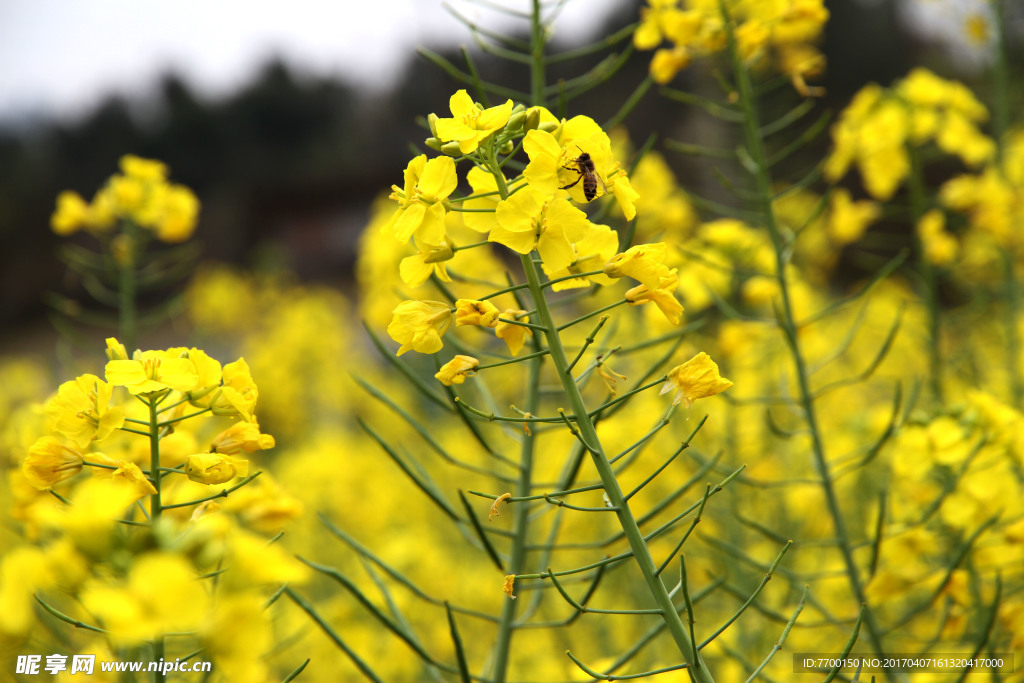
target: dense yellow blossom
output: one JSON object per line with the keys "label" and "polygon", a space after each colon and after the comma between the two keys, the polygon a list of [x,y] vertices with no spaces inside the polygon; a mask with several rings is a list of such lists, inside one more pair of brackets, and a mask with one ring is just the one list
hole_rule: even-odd
{"label": "dense yellow blossom", "polygon": [[740,58],[750,65],[761,66],[773,60],[778,70],[790,77],[795,88],[803,95],[820,95],[822,90],[808,87],[805,79],[822,74],[825,60],[816,47],[829,16],[823,0],[784,0],[777,2],[744,2],[736,0],[721,3],[711,0],[649,0],[641,10],[641,20],[634,34],[634,45],[641,50],[657,49],[649,67],[651,74],[657,83],[667,83],[695,59],[709,56],[725,49],[728,43],[725,21],[727,15],[734,26],[733,30]]}
{"label": "dense yellow blossom", "polygon": [[128,220],[143,228],[151,230],[159,240],[171,243],[186,241],[193,233],[197,222],[200,204],[193,192],[185,186],[169,183],[167,179],[168,169],[162,162],[142,158],[126,154],[120,161],[121,174],[114,174],[96,194],[91,204],[87,204],[77,193],[66,191],[57,197],[57,207],[51,219],[51,225],[55,233],[66,235],[81,229],[97,234],[109,231],[118,220]]}
{"label": "dense yellow blossom", "polygon": [[113,642],[120,645],[137,645],[168,632],[195,630],[200,626],[207,610],[209,598],[188,561],[177,555],[160,552],[154,552],[136,558],[124,585],[118,586],[96,581],[87,585],[82,595],[82,602],[86,609],[100,620]]}
{"label": "dense yellow blossom", "polygon": [[826,161],[825,176],[833,182],[844,176],[852,164],[856,163],[865,187],[874,198],[884,200],[891,198],[910,172],[909,146],[920,146],[932,141],[944,152],[958,156],[967,166],[975,167],[993,158],[995,144],[976,127],[987,118],[987,111],[965,86],[957,82],[945,80],[922,68],[917,68],[887,90],[871,83],[856,94],[832,129],[834,150]]}

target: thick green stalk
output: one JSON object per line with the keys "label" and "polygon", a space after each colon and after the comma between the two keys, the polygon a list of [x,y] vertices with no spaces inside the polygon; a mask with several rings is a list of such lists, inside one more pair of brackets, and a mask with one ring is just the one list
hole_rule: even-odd
{"label": "thick green stalk", "polygon": [[[508,675],[509,657],[516,613],[516,601],[508,598],[504,603],[498,627],[497,639],[493,650],[494,656],[494,667],[492,679],[495,683],[505,683]],[[527,556],[526,546],[529,529],[529,504],[514,505],[513,537],[508,572],[516,575],[525,573]],[[524,434],[521,443],[519,475],[516,492],[516,496],[529,496],[532,490],[534,438]],[[536,356],[530,362],[525,409],[528,412],[536,411],[539,399],[540,371],[544,356]],[[535,340],[534,346],[539,347]]]}
{"label": "thick green stalk", "polygon": [[[159,447],[160,433],[158,403],[155,397],[151,394],[147,402],[149,410],[149,433],[151,458],[150,465],[151,479],[156,492],[150,496],[151,505],[150,512],[150,523],[155,524],[160,517],[162,512],[161,493],[161,469]],[[165,655],[165,646],[163,636],[158,636],[153,641],[153,661],[161,661]],[[159,671],[153,673],[153,683],[159,683],[165,682],[165,674]]]}
{"label": "thick green stalk", "polygon": [[531,38],[531,101],[532,106],[542,106],[546,104],[544,97],[544,89],[546,81],[545,38],[545,29],[543,25],[541,10],[541,0],[533,0],[532,7]]}
{"label": "thick green stalk", "polygon": [[[739,105],[743,114],[743,126],[746,148],[753,166],[760,212],[772,241],[776,256],[776,274],[780,289],[781,309],[780,323],[792,358],[800,392],[799,403],[804,413],[811,439],[814,463],[819,474],[827,508],[835,529],[838,546],[844,562],[849,583],[856,599],[862,605],[868,604],[839,501],[830,474],[809,380],[808,370],[799,341],[786,272],[788,248],[779,229],[772,204],[773,185],[764,145],[750,76],[738,55],[728,11],[723,1],[721,5],[728,34],[730,56],[739,97]],[[866,609],[866,620],[874,652],[883,657],[884,649],[880,629],[871,610]]]}
{"label": "thick green stalk", "polygon": [[636,561],[648,586],[650,593],[664,620],[670,633],[685,661],[689,664],[692,680],[698,683],[711,683],[713,679],[691,639],[686,626],[681,619],[664,584],[657,574],[657,568],[601,444],[578,387],[569,369],[569,362],[547,303],[538,271],[530,255],[523,255],[521,259],[539,319],[544,326],[550,355],[572,410],[581,438],[588,446],[608,499],[613,508]]}

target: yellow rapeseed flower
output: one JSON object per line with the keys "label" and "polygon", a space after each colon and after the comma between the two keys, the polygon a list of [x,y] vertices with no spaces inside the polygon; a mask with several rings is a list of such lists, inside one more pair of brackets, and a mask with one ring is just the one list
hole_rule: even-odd
{"label": "yellow rapeseed flower", "polygon": [[394,185],[390,198],[399,203],[399,208],[382,228],[385,233],[393,234],[400,242],[407,242],[414,234],[425,244],[441,245],[445,236],[445,215],[447,211],[444,202],[457,186],[457,175],[454,161],[448,157],[438,157],[427,160],[426,154],[422,154],[410,161],[404,173],[404,189]]}
{"label": "yellow rapeseed flower", "polygon": [[469,209],[462,214],[464,224],[473,230],[483,233],[489,232],[496,224],[495,211],[500,199],[498,184],[495,176],[479,167],[475,166],[467,173],[467,179],[472,189],[474,195],[480,195],[463,202],[463,208]]}
{"label": "yellow rapeseed flower", "polygon": [[678,283],[677,269],[671,269],[668,276],[662,278],[657,288],[651,289],[644,283],[627,291],[624,297],[630,305],[639,305],[650,302],[654,303],[671,323],[678,325],[683,307],[675,297],[675,293]]}
{"label": "yellow rapeseed flower", "polygon": [[214,390],[210,395],[209,406],[214,415],[229,417],[237,417],[247,421],[252,421],[259,394],[257,386],[252,378],[250,369],[243,357],[234,362],[226,364],[223,369],[223,381],[220,387]]}
{"label": "yellow rapeseed flower", "polygon": [[839,245],[851,244],[859,240],[870,226],[881,214],[880,206],[876,203],[868,200],[853,201],[849,191],[843,188],[836,189],[831,197],[829,217],[827,225],[828,233],[834,242]]}
{"label": "yellow rapeseed flower", "polygon": [[666,382],[659,394],[676,391],[673,404],[683,403],[688,409],[695,400],[716,395],[730,388],[733,384],[730,380],[721,377],[718,366],[706,352],[700,352],[684,364],[677,366],[668,372]]}
{"label": "yellow rapeseed flower", "polygon": [[119,406],[109,407],[113,387],[94,375],[86,374],[59,386],[57,395],[50,399],[46,408],[49,419],[50,429],[73,441],[79,448],[85,448],[92,440],[103,440],[124,424],[124,408]]}
{"label": "yellow rapeseed flower", "polygon": [[125,583],[118,585],[97,579],[86,586],[81,595],[81,600],[86,610],[100,620],[112,642],[124,646],[138,645],[169,632],[195,631],[202,625],[210,602],[207,592],[190,563],[184,557],[161,551],[155,551],[135,558]]}
{"label": "yellow rapeseed flower", "polygon": [[90,217],[89,205],[85,201],[78,193],[71,191],[63,191],[58,195],[56,209],[51,218],[51,227],[55,233],[62,236],[71,234],[88,224]]}
{"label": "yellow rapeseed flower", "polygon": [[510,98],[503,104],[486,109],[474,102],[463,88],[450,97],[449,106],[454,118],[442,118],[435,121],[437,136],[442,142],[458,141],[460,150],[464,154],[468,154],[476,150],[480,143],[508,123],[514,104]]}
{"label": "yellow rapeseed flower", "polygon": [[31,447],[21,466],[22,472],[30,484],[40,490],[46,490],[63,481],[76,475],[83,467],[83,454],[76,448],[66,445],[58,438],[51,436],[45,436],[38,439]]}
{"label": "yellow rapeseed flower", "polygon": [[41,549],[33,546],[22,546],[6,550],[0,562],[0,631],[7,639],[28,634],[36,620],[35,610],[38,606],[32,595],[38,590],[48,587],[54,581],[53,572],[49,560]]}
{"label": "yellow rapeseed flower", "polygon": [[456,304],[456,326],[465,326],[472,325],[492,328],[497,325],[500,313],[496,306],[488,300],[480,301],[464,299],[457,299]]}
{"label": "yellow rapeseed flower", "polygon": [[185,461],[185,474],[190,480],[204,484],[221,484],[238,477],[245,477],[248,473],[249,464],[247,460],[220,453],[201,453],[188,456]]}
{"label": "yellow rapeseed flower", "polygon": [[[636,216],[635,205],[640,196],[631,186],[628,176],[612,155],[610,138],[592,118],[580,115],[564,122],[560,127],[558,137],[544,130],[536,129],[528,131],[523,142],[523,148],[531,159],[523,174],[531,188],[543,195],[552,195],[559,189],[566,189],[575,203],[586,203],[610,190],[628,221]],[[588,197],[582,164],[593,169],[593,194]],[[588,161],[580,161],[581,157]]]}
{"label": "yellow rapeseed flower", "polygon": [[211,451],[216,453],[232,455],[242,452],[252,453],[256,451],[269,449],[275,447],[275,438],[271,435],[262,433],[258,423],[254,420],[250,422],[242,421],[238,422],[214,437],[211,443]]}
{"label": "yellow rapeseed flower", "polygon": [[[35,520],[44,527],[60,531],[69,538],[80,551],[93,558],[106,558],[114,538],[118,534],[117,525],[111,521],[124,517],[126,509],[140,498],[135,488],[121,479],[106,479],[89,477],[74,488],[73,505],[60,505],[40,508],[34,511]],[[90,457],[97,457],[94,452]]]}
{"label": "yellow rapeseed flower", "polygon": [[446,386],[450,386],[464,383],[466,378],[476,374],[476,369],[479,364],[479,360],[470,356],[460,355],[456,355],[452,360],[442,366],[435,376],[440,382]]}
{"label": "yellow rapeseed flower", "polygon": [[125,481],[135,490],[137,498],[156,494],[157,490],[136,463],[123,460],[116,460],[117,469],[109,470],[98,468],[94,470],[94,477],[105,478]]}
{"label": "yellow rapeseed flower", "polygon": [[496,213],[498,226],[491,230],[488,240],[500,243],[521,254],[527,254],[534,249],[538,251],[545,266],[552,271],[564,269],[572,264],[575,256],[572,244],[581,240],[591,227],[586,214],[571,205],[567,199],[545,194],[528,185],[499,204]]}
{"label": "yellow rapeseed flower", "polygon": [[219,675],[229,681],[268,681],[270,672],[266,656],[276,645],[272,623],[258,593],[248,591],[232,593],[221,597],[214,606],[211,617],[202,624],[201,638],[204,655],[211,660]]}
{"label": "yellow rapeseed flower", "polygon": [[639,281],[651,290],[658,289],[661,285],[662,279],[670,277],[670,270],[664,263],[666,255],[666,243],[639,244],[630,248],[625,252],[617,254],[603,266],[605,275],[614,278],[629,277]]}
{"label": "yellow rapeseed flower", "polygon": [[[619,246],[618,234],[608,226],[592,224],[581,238],[571,244],[574,255],[573,261],[564,269],[551,269],[546,263],[542,264],[542,268],[549,279],[555,280],[572,275],[600,270],[607,261],[613,257]],[[552,291],[558,291],[589,286],[593,281],[602,284],[611,284],[611,280],[601,274],[563,280],[552,285]]]}
{"label": "yellow rapeseed flower", "polygon": [[455,253],[453,243],[446,235],[440,244],[429,244],[413,236],[413,240],[417,253],[402,259],[399,265],[399,272],[403,282],[410,287],[418,287],[435,274],[442,282],[451,282],[451,277],[447,274],[446,263],[453,258]]}
{"label": "yellow rapeseed flower", "polygon": [[925,260],[930,263],[937,266],[946,266],[953,262],[957,256],[958,246],[956,238],[951,234],[945,231],[945,216],[941,210],[933,209],[923,215],[917,225],[917,234],[923,248]]}
{"label": "yellow rapeseed flower", "polygon": [[451,323],[452,317],[451,310],[448,305],[440,302],[408,300],[399,304],[393,311],[393,318],[387,329],[389,336],[402,345],[396,355],[401,355],[411,349],[421,353],[433,353],[444,347],[441,339]]}
{"label": "yellow rapeseed flower", "polygon": [[163,390],[168,388],[180,391],[188,391],[195,388],[199,378],[195,364],[186,356],[181,355],[184,349],[171,349],[164,351],[136,351],[131,360],[109,360],[105,369],[106,380],[113,385],[126,387],[133,395],[144,394]]}
{"label": "yellow rapeseed flower", "polygon": [[165,164],[157,160],[145,159],[132,154],[128,154],[121,157],[119,164],[121,171],[127,176],[145,182],[160,182],[166,180],[168,169]]}
{"label": "yellow rapeseed flower", "polygon": [[153,223],[157,238],[164,242],[171,243],[180,243],[188,239],[194,232],[197,223],[200,206],[200,202],[191,189],[182,185],[170,185],[161,196],[162,201]]}
{"label": "yellow rapeseed flower", "polygon": [[532,329],[506,321],[514,320],[525,323],[530,322],[525,310],[506,309],[501,315],[495,327],[495,333],[497,337],[505,342],[513,356],[517,356],[524,344],[527,336],[532,336]]}

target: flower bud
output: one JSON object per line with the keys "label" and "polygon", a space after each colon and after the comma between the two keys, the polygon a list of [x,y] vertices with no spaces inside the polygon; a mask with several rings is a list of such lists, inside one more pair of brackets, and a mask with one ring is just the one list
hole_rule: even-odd
{"label": "flower bud", "polygon": [[443,142],[439,138],[435,137],[430,137],[425,140],[425,145],[431,149],[438,151],[442,151]]}
{"label": "flower bud", "polygon": [[521,111],[512,115],[505,127],[506,132],[517,133],[522,130],[528,119],[528,115],[525,111]]}
{"label": "flower bud", "polygon": [[507,140],[499,149],[499,153],[506,155],[511,154],[515,148],[514,144],[511,140]]}
{"label": "flower bud", "polygon": [[436,114],[430,113],[427,117],[427,121],[431,132],[431,136],[436,138],[437,136],[436,123],[439,118]]}
{"label": "flower bud", "polygon": [[115,338],[111,337],[106,339],[107,348],[106,353],[109,360],[128,360],[129,358],[126,347]]}
{"label": "flower bud", "polygon": [[451,156],[458,157],[463,155],[458,141],[454,141],[446,143],[442,146],[440,151],[446,155]]}
{"label": "flower bud", "polygon": [[532,107],[527,112],[526,120],[523,127],[524,133],[527,131],[536,129],[540,126],[541,118],[540,109],[537,107]]}

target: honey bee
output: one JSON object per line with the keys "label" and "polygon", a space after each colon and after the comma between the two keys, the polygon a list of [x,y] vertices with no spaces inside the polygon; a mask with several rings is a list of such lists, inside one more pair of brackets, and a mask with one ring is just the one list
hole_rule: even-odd
{"label": "honey bee", "polygon": [[570,160],[570,166],[563,166],[563,168],[577,172],[580,176],[575,180],[559,189],[569,189],[582,181],[584,197],[588,202],[596,198],[598,182],[600,182],[606,193],[607,190],[602,179],[596,174],[594,162],[589,153],[581,150],[581,154]]}

